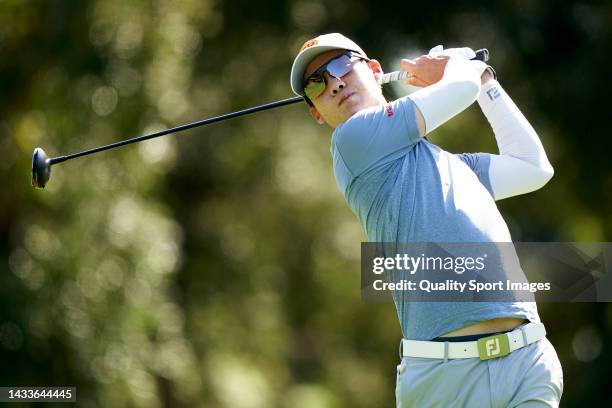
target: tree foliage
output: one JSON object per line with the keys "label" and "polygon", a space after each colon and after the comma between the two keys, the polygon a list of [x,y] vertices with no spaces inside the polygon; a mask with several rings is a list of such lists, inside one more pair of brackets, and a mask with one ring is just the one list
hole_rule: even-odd
{"label": "tree foliage", "polygon": [[[362,304],[359,297],[359,244],[366,238],[335,186],[329,153],[329,129],[315,125],[302,106],[295,105],[80,159],[54,167],[48,186],[43,192],[29,187],[30,153],[40,145],[53,157],[187,122],[291,96],[288,80],[292,57],[303,42],[318,33],[340,31],[355,39],[388,70],[397,69],[399,58],[415,56],[438,44],[489,48],[501,82],[538,131],[557,174],[541,191],[499,203],[516,241],[607,241],[611,235],[612,175],[610,169],[607,112],[610,8],[606,2],[449,2],[441,4],[401,2],[381,5],[361,0],[261,2],[212,0],[66,1],[7,0],[0,3],[0,152],[0,174],[6,185],[0,192],[0,385],[77,385],[80,406],[376,407],[392,405],[400,332],[392,304]],[[597,405],[606,400],[612,310],[607,304],[540,304],[540,312],[563,363],[566,380],[564,406]],[[491,130],[475,106],[432,134],[432,141],[451,151],[495,151]],[[391,98],[407,90],[396,86],[387,90]]]}

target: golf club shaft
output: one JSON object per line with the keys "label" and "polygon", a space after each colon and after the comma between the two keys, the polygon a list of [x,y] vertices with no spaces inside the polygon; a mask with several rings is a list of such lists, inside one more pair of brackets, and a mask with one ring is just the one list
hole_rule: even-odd
{"label": "golf club shaft", "polygon": [[270,109],[303,101],[304,99],[298,96],[270,103],[255,107],[242,110],[206,119],[183,125],[157,132],[125,140],[72,154],[50,158],[50,164],[60,163],[71,159],[130,144],[146,140],[189,129],[229,119],[240,116]]}
{"label": "golf club shaft", "polygon": [[[303,101],[303,97],[298,96],[234,112],[194,122],[150,134],[137,137],[110,144],[68,155],[60,156],[49,159],[51,165],[69,160],[75,158],[126,145],[150,139],[185,130],[229,119],[240,116],[270,109]],[[403,71],[394,71],[383,76],[380,83],[384,84],[408,78],[410,74]],[[489,57],[488,51],[485,49],[476,50],[476,56],[472,59],[477,59],[486,62]]]}

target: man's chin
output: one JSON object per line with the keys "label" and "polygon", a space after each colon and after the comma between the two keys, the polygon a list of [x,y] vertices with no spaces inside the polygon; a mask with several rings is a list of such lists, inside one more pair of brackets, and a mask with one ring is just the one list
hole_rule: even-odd
{"label": "man's chin", "polygon": [[352,104],[354,105],[347,106],[345,110],[346,114],[346,119],[347,119],[353,116],[357,113],[363,110],[370,108],[370,106],[366,106],[365,104]]}
{"label": "man's chin", "polygon": [[365,100],[359,95],[353,95],[344,102],[340,107],[347,113],[348,117],[350,117],[360,111],[371,108],[375,106],[379,106],[381,104],[377,101],[369,99]]}

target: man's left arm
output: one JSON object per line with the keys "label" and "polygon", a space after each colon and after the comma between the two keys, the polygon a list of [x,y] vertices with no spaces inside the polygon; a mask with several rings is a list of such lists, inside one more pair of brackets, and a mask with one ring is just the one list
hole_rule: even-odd
{"label": "man's left arm", "polygon": [[547,157],[542,144],[533,128],[498,82],[491,78],[484,83],[477,101],[494,132],[500,155],[490,155],[488,176],[493,197],[497,200],[534,191],[542,187],[552,178],[554,171]]}

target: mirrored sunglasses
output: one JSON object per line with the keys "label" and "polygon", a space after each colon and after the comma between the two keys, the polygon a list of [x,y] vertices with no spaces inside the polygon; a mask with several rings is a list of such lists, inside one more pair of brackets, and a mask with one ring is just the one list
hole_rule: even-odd
{"label": "mirrored sunglasses", "polygon": [[311,100],[321,95],[325,90],[327,83],[324,74],[326,71],[331,77],[340,78],[352,71],[353,67],[353,62],[357,60],[368,60],[359,54],[348,51],[347,52],[335,57],[323,65],[310,75],[306,80],[303,89],[306,96]]}

